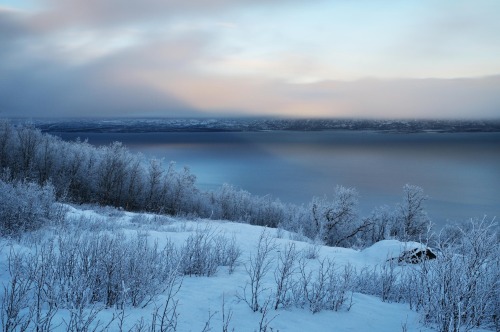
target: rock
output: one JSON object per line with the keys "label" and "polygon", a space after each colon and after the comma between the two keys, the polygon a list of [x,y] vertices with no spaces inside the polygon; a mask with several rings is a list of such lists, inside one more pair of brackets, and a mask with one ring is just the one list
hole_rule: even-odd
{"label": "rock", "polygon": [[431,259],[435,259],[436,255],[428,248],[416,248],[402,252],[398,259],[398,262],[401,263],[403,262],[408,263],[415,264],[419,263],[423,260]]}

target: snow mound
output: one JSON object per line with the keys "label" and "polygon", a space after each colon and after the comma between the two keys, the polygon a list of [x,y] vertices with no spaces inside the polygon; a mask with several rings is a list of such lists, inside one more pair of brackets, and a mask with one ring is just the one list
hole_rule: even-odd
{"label": "snow mound", "polygon": [[411,241],[409,242],[403,242],[396,240],[384,240],[378,242],[367,248],[361,251],[360,253],[364,258],[366,263],[377,264],[383,263],[388,260],[393,259],[398,259],[404,253],[415,249],[424,250],[428,247],[423,244],[416,242]]}

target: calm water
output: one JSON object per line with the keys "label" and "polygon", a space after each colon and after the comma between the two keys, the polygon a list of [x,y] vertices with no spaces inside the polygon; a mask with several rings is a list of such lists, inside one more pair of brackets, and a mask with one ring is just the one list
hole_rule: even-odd
{"label": "calm water", "polygon": [[314,196],[330,195],[337,184],[356,188],[360,195],[360,210],[362,215],[368,214],[373,208],[385,204],[392,205],[400,202],[403,184],[409,183],[421,186],[429,197],[426,208],[433,221],[440,225],[447,220],[462,220],[474,217],[478,218],[500,216],[500,133],[472,133],[450,134],[423,133],[417,134],[387,134],[368,132],[326,132],[261,132],[239,133],[158,133],[136,134],[92,134],[84,133],[58,134],[66,139],[87,138],[91,144],[107,144],[113,141],[121,141],[134,152],[141,152],[145,155],[176,161],[179,166],[187,165],[198,178],[198,186],[203,189],[214,189],[226,182],[259,195],[270,194],[286,202],[307,203]]}

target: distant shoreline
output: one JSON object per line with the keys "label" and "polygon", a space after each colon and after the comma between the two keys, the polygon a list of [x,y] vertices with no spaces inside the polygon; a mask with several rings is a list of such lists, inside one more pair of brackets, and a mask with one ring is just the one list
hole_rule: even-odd
{"label": "distant shoreline", "polygon": [[15,123],[30,123],[44,132],[121,133],[185,132],[249,132],[282,131],[369,131],[385,133],[458,133],[500,132],[500,120],[372,120],[350,119],[286,119],[252,118],[165,118],[161,119],[143,118],[132,118],[94,119],[82,118],[80,119],[11,119]]}

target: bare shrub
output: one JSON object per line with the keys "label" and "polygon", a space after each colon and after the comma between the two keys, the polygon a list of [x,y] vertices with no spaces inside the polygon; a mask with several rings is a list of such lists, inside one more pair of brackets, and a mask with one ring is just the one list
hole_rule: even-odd
{"label": "bare shrub", "polygon": [[[272,252],[277,248],[274,240],[268,233],[265,228],[261,233],[257,245],[256,252],[250,254],[249,261],[245,266],[245,269],[248,275],[249,279],[243,289],[243,295],[239,297],[245,301],[254,312],[261,310],[261,295],[265,290],[263,280],[266,275],[270,270],[272,266],[273,260],[271,256]],[[249,294],[246,292],[249,287]]]}
{"label": "bare shrub", "polygon": [[[229,332],[229,325],[232,319],[233,315],[233,312],[230,308],[226,313],[225,304],[225,297],[223,293],[222,306],[222,312],[221,310],[222,316],[222,332]],[[234,332],[234,328],[230,331]]]}
{"label": "bare shrub", "polygon": [[166,289],[164,293],[166,297],[162,305],[158,306],[155,303],[155,308],[152,315],[152,321],[150,331],[171,332],[177,331],[178,320],[179,314],[177,309],[178,307],[179,301],[176,296],[180,289],[182,285],[182,281],[178,278],[176,274],[172,274],[170,278],[168,279]]}
{"label": "bare shrub", "polygon": [[233,236],[230,241],[225,235],[217,235],[213,240],[213,244],[215,248],[216,259],[219,266],[227,266],[229,274],[233,273],[235,268],[238,264],[239,257],[241,256],[241,249],[237,246],[236,242],[236,238]]}
{"label": "bare shrub", "polygon": [[76,308],[72,308],[69,310],[70,314],[70,317],[68,321],[63,319],[63,321],[66,326],[67,331],[83,332],[87,332],[91,331],[94,332],[106,331],[114,319],[105,324],[98,319],[98,314],[105,308],[101,305],[95,304],[90,306],[80,306]]}
{"label": "bare shrub", "polygon": [[279,314],[275,314],[271,316],[270,317],[270,312],[272,304],[272,299],[268,298],[263,304],[260,308],[260,310],[261,316],[259,322],[259,332],[266,332],[271,331],[275,330],[271,327],[270,328],[270,324],[278,315]]}
{"label": "bare shrub", "polygon": [[325,310],[332,310],[337,311],[343,308],[350,309],[352,302],[348,302],[352,297],[352,291],[355,285],[355,271],[353,267],[349,265],[345,266],[341,269],[336,267],[334,261],[327,259],[320,260],[318,270],[312,270],[308,268],[306,259],[302,258],[299,261],[299,276],[292,288],[293,299],[295,304],[300,307],[308,306],[312,313],[316,313]]}
{"label": "bare shrub", "polygon": [[[32,314],[29,319],[39,326],[50,326],[54,311],[58,308],[70,310],[72,316],[68,322],[68,326],[81,326],[81,321],[87,321],[92,317],[87,309],[97,310],[100,303],[108,307],[129,305],[144,307],[165,289],[165,283],[178,273],[178,256],[175,252],[173,244],[169,242],[162,251],[156,243],[149,244],[146,235],[138,233],[135,238],[127,239],[123,234],[83,233],[63,233],[47,240],[41,244],[34,244],[29,251],[12,251],[10,255],[10,285],[4,286],[3,307],[2,314],[7,317],[6,322],[18,321],[18,325],[27,319],[19,321],[19,310],[28,308]],[[29,307],[25,304],[29,302]]]}
{"label": "bare shrub", "polygon": [[29,304],[31,300],[31,291],[34,286],[33,281],[29,274],[26,274],[26,258],[22,255],[11,250],[8,259],[8,267],[10,275],[10,280],[7,285],[3,285],[3,296],[1,302],[1,312],[0,316],[2,324],[2,331],[27,330],[33,317],[33,311],[29,309]]}
{"label": "bare shrub", "polygon": [[298,255],[293,242],[290,242],[279,251],[278,263],[274,273],[274,277],[276,284],[274,307],[276,311],[280,306],[287,307],[292,303],[292,294],[293,278],[296,272],[296,262]]}
{"label": "bare shrub", "polygon": [[419,307],[427,322],[436,323],[440,331],[456,331],[460,329],[467,331],[477,327],[498,325],[500,282],[500,265],[498,239],[497,235],[498,229],[496,223],[483,221],[473,221],[464,228],[459,228],[462,236],[453,238],[454,243],[448,243],[441,245],[436,259],[432,261],[424,261],[419,278],[422,299],[422,303]]}
{"label": "bare shrub", "polygon": [[498,239],[498,227],[495,223],[482,220],[459,226],[454,229],[446,229],[444,237],[437,239],[436,259],[430,260],[422,259],[411,265],[405,265],[405,269],[400,269],[395,260],[388,260],[385,264],[371,269],[365,267],[357,277],[356,290],[360,292],[379,296],[385,301],[403,301],[409,303],[411,309],[420,312],[425,322],[441,331],[469,331],[479,327],[498,328],[500,288],[500,265]]}
{"label": "bare shrub", "polygon": [[164,215],[160,215],[156,214],[152,215],[144,214],[135,214],[130,220],[131,223],[140,228],[152,229],[157,230],[164,230],[165,226],[169,227],[173,223],[171,218]]}
{"label": "bare shrub", "polygon": [[180,255],[181,259],[180,268],[180,272],[186,275],[205,276],[212,276],[216,273],[218,266],[229,266],[229,273],[232,273],[238,261],[241,251],[237,245],[234,236],[231,241],[224,234],[217,234],[217,230],[207,226],[204,228],[197,228],[194,233],[189,236],[185,243],[180,249]]}
{"label": "bare shrub", "polygon": [[361,293],[371,295],[375,295],[380,296],[379,278],[379,274],[377,268],[363,267],[359,272],[356,277],[354,290]]}
{"label": "bare shrub", "polygon": [[315,243],[311,243],[306,246],[306,247],[302,252],[303,257],[307,259],[315,259],[319,258],[319,254],[321,247],[319,244]]}
{"label": "bare shrub", "polygon": [[217,257],[217,253],[212,243],[214,236],[213,231],[208,227],[204,229],[197,229],[195,233],[190,235],[180,250],[181,262],[180,269],[183,274],[191,276],[193,275],[198,276],[211,276],[215,274],[218,264]]}
{"label": "bare shrub", "polygon": [[18,236],[24,232],[38,229],[49,221],[56,211],[54,208],[55,199],[55,195],[53,186],[49,185],[40,186],[34,183],[20,181],[12,183],[7,183],[0,179],[0,236]]}

